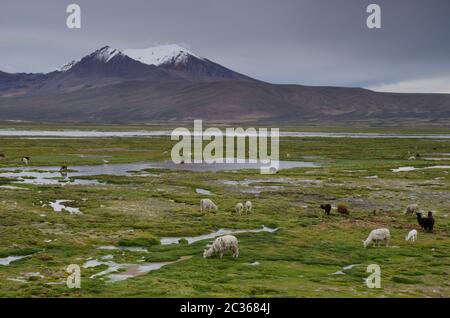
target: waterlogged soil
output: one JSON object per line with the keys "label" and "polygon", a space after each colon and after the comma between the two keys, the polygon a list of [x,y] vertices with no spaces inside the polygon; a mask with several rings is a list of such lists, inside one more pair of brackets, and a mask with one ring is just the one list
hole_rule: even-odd
{"label": "waterlogged soil", "polygon": [[[176,164],[171,161],[164,162],[142,163],[110,164],[96,165],[72,166],[68,172],[62,172],[60,167],[56,167],[52,166],[48,167],[30,167],[8,168],[0,169],[0,178],[7,178],[14,179],[18,183],[48,185],[53,185],[69,183],[76,185],[97,185],[102,184],[96,180],[90,180],[74,179],[77,177],[85,177],[101,175],[118,176],[129,176],[134,175],[147,176],[150,174],[139,174],[142,170],[155,169],[161,169],[182,170],[199,172],[235,170],[252,169],[261,169],[264,165],[257,163],[250,163],[208,164],[204,163],[196,164],[192,163],[180,164]],[[303,167],[317,167],[315,163],[299,161],[279,161],[279,170]]]}
{"label": "waterlogged soil", "polygon": [[[258,170],[193,170],[129,165],[169,162],[172,142],[168,137],[149,138],[94,138],[54,140],[0,138],[0,152],[7,156],[0,164],[3,173],[51,173],[54,183],[31,183],[32,176],[0,176],[0,297],[328,297],[450,297],[450,229],[450,176],[445,154],[450,154],[450,143],[428,138],[378,138],[282,137],[279,157],[284,161],[313,162],[315,166],[302,166],[281,170],[277,175],[261,175]],[[222,257],[203,258],[203,250],[216,236],[230,232],[238,238],[240,253],[236,260],[229,251]],[[415,216],[404,214],[406,206],[414,203],[424,212],[433,211],[436,223],[433,234],[420,230]],[[392,238],[389,246],[363,248],[362,242],[374,228],[389,227]],[[378,264],[382,269],[381,289],[369,289],[364,282],[369,264]],[[81,267],[81,289],[68,289],[66,267],[75,263]],[[199,200],[210,197],[218,206],[218,213],[199,212]],[[237,215],[234,211],[235,203],[248,201],[253,203],[253,212]],[[66,207],[77,209],[83,213],[54,212],[49,203],[57,201]],[[408,153],[420,153],[425,158],[442,157],[439,163],[424,159],[408,160]],[[416,243],[405,242],[405,236],[412,229],[419,231]],[[126,164],[121,173],[107,173],[105,166]],[[350,215],[339,215],[336,208],[340,202],[348,205]],[[24,168],[19,160],[24,156],[32,156],[32,165]],[[329,217],[319,206],[325,202],[334,206]],[[62,164],[70,166],[66,178],[57,171]],[[416,169],[395,172],[399,167],[412,167]],[[93,173],[78,175],[80,167]],[[275,231],[261,231],[263,225]],[[41,171],[41,167],[54,167],[50,170]]]}

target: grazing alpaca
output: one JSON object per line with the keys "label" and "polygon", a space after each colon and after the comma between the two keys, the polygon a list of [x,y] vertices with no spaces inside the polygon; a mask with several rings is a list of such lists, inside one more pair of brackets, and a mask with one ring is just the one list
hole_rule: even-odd
{"label": "grazing alpaca", "polygon": [[363,240],[363,245],[365,248],[372,242],[377,244],[379,248],[381,241],[386,241],[386,246],[389,246],[389,241],[391,237],[389,229],[385,228],[380,228],[382,229],[376,229],[372,231],[369,235],[366,240]]}
{"label": "grazing alpaca", "polygon": [[244,205],[241,203],[237,203],[235,207],[235,212],[240,215],[241,215],[244,208]]}
{"label": "grazing alpaca", "polygon": [[207,246],[210,248],[204,250],[203,257],[205,258],[210,257],[216,253],[219,253],[221,259],[223,257],[223,253],[228,250],[231,250],[234,258],[237,258],[239,254],[239,250],[238,241],[236,237],[231,235],[227,235],[219,237],[218,237],[211,246]]}
{"label": "grazing alpaca", "polygon": [[427,218],[423,218],[421,213],[416,213],[417,217],[418,224],[426,231],[431,232],[433,231],[433,229],[435,221],[432,215],[432,211],[428,212],[428,216]]}
{"label": "grazing alpaca", "polygon": [[217,212],[218,208],[217,206],[212,200],[208,199],[203,199],[201,200],[200,201],[200,210],[201,212],[206,211],[206,210],[210,212],[211,211]]}
{"label": "grazing alpaca", "polygon": [[26,165],[29,165],[31,162],[31,158],[29,157],[22,157],[21,161]]}
{"label": "grazing alpaca", "polygon": [[350,212],[349,211],[348,206],[344,203],[339,203],[337,207],[338,212],[341,214],[345,215],[349,215]]}
{"label": "grazing alpaca", "polygon": [[419,206],[416,204],[411,204],[409,205],[408,205],[405,211],[405,214],[413,214],[418,212],[419,210]]}
{"label": "grazing alpaca", "polygon": [[413,229],[414,230],[411,230],[405,238],[406,241],[415,242],[417,239],[417,230]]}
{"label": "grazing alpaca", "polygon": [[252,209],[252,202],[250,201],[246,201],[245,206],[245,212],[247,213],[251,213]]}
{"label": "grazing alpaca", "polygon": [[330,215],[331,208],[332,208],[330,204],[323,204],[319,206],[321,207],[320,208],[324,210],[327,215]]}

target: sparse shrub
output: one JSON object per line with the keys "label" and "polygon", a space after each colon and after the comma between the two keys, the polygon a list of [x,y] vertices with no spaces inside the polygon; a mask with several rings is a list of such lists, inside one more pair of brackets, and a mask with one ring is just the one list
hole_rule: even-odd
{"label": "sparse shrub", "polygon": [[178,243],[181,245],[187,245],[188,244],[188,240],[184,238],[180,238],[182,239],[179,239]]}

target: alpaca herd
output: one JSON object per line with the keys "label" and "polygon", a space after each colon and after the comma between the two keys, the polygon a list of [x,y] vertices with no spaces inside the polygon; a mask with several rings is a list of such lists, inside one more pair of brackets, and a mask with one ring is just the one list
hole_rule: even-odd
{"label": "alpaca herd", "polygon": [[[366,240],[361,241],[363,242],[364,249],[365,248],[371,243],[372,243],[377,246],[380,247],[381,242],[385,241],[386,243],[386,247],[388,247],[391,236],[389,229],[385,228],[379,228],[381,229],[376,229],[371,231],[369,235],[366,239]],[[414,230],[409,231],[407,235],[405,237],[405,241],[409,241],[409,242],[413,243],[417,241],[418,233],[416,229],[412,229]]]}
{"label": "alpaca herd", "polygon": [[[201,199],[200,202],[200,212],[206,212],[204,211],[213,212],[217,212],[218,210],[218,206],[210,199]],[[235,210],[236,214],[240,215],[244,214],[242,213],[244,212],[248,214],[252,212],[252,210],[253,206],[251,201],[246,201],[245,204],[244,204],[240,202],[235,205]]]}
{"label": "alpaca herd", "polygon": [[[206,258],[213,256],[215,254],[219,254],[220,258],[222,258],[224,253],[228,250],[231,250],[234,258],[237,258],[239,254],[239,250],[238,241],[236,237],[232,235],[225,235],[220,237],[216,238],[212,245],[207,245],[207,249],[204,250],[203,257]],[[211,211],[216,212],[218,211],[218,206],[210,199],[200,199],[200,211],[202,212],[206,211],[211,212]],[[245,204],[240,202],[235,205],[235,210],[236,214],[240,215],[244,212],[248,214],[252,212],[253,205],[251,201],[246,201]]]}
{"label": "alpaca herd", "polygon": [[[419,210],[419,206],[416,204],[410,204],[406,209],[405,214],[411,214],[416,213],[417,219],[418,224],[422,227],[425,232],[432,232],[434,227],[435,222],[432,211],[428,211],[428,215],[426,218],[422,217],[422,213]],[[371,231],[367,239],[363,241],[363,246],[366,247],[372,242],[378,246],[380,246],[381,241],[386,241],[386,246],[389,246],[389,241],[391,237],[389,229],[383,228]],[[412,243],[416,242],[418,237],[418,232],[416,229],[412,229],[405,237],[405,241],[408,241]]]}
{"label": "alpaca herd", "polygon": [[[231,250],[233,254],[233,257],[237,258],[239,254],[238,241],[236,237],[231,235],[226,235],[217,238],[212,245],[208,245],[203,254],[205,258],[210,257],[215,254],[219,254],[221,259],[225,251]],[[388,248],[391,238],[391,234],[389,228],[381,228],[372,230],[366,239],[362,241],[364,249],[371,244],[380,247],[383,241]],[[410,215],[416,212],[418,224],[427,232],[432,232],[435,222],[432,211],[428,212],[428,217],[423,218],[421,213],[419,211],[419,206],[416,204],[412,204],[407,206],[405,214]],[[211,211],[218,212],[218,207],[211,199],[202,199],[200,202],[200,211]],[[241,216],[243,212],[250,213],[252,209],[252,201],[246,201],[245,204],[238,202],[235,206],[235,213]],[[339,203],[335,208],[340,215],[349,215],[350,212],[348,206],[344,203]],[[405,236],[405,240],[413,243],[417,241],[418,235],[418,231],[414,228]],[[332,205],[328,203],[324,204],[321,204],[320,207],[327,215],[331,215]]]}

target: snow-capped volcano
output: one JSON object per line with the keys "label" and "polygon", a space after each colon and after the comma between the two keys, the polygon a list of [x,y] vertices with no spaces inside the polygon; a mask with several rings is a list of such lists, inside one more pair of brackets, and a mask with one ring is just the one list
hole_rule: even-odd
{"label": "snow-capped volcano", "polygon": [[[149,81],[153,83],[174,82],[184,82],[188,83],[201,82],[212,82],[233,80],[246,81],[255,81],[255,80],[233,71],[178,45],[174,44],[160,46],[144,49],[133,49],[121,50],[108,46],[104,46],[85,56],[67,63],[55,71],[42,76],[28,77],[34,79],[27,82],[27,85],[20,85],[24,80],[24,76],[17,77],[5,76],[9,79],[7,85],[0,82],[0,96],[13,94],[18,96],[26,94],[34,94],[32,95],[72,92],[85,89],[91,89],[132,81]],[[6,88],[2,93],[2,87]]]}
{"label": "snow-capped volcano", "polygon": [[[106,46],[97,50],[89,55],[85,57],[99,62],[107,63],[115,57],[118,56],[125,56],[123,53],[116,49],[112,48],[108,46]],[[77,59],[70,62],[58,68],[58,71],[63,72],[65,72],[69,70],[82,60],[81,59]]]}
{"label": "snow-capped volcano", "polygon": [[[122,51],[109,46],[105,46],[86,56],[80,59],[74,60],[64,65],[57,70],[62,73],[74,72],[93,73],[102,73],[111,76],[117,76],[127,78],[136,77],[150,77],[154,79],[183,79],[193,81],[237,80],[254,81],[254,80],[211,61],[177,44],[171,44],[142,49],[126,49]],[[159,72],[167,72],[164,74],[152,74]]]}
{"label": "snow-capped volcano", "polygon": [[230,79],[237,80],[254,81],[252,79],[229,69],[197,54],[177,44],[171,44],[142,49],[127,49],[122,52],[129,57],[144,64],[154,66],[173,71],[182,72],[184,77],[196,81],[200,80],[203,81],[230,80]]}
{"label": "snow-capped volcano", "polygon": [[170,45],[165,45],[142,49],[128,49],[124,50],[124,54],[135,60],[136,60],[145,64],[159,66],[167,64],[178,65],[187,63],[190,57],[194,57],[200,60],[205,60],[200,56],[187,49],[175,44]]}

